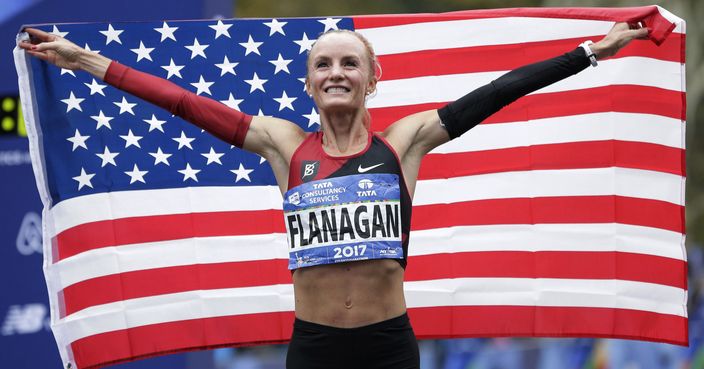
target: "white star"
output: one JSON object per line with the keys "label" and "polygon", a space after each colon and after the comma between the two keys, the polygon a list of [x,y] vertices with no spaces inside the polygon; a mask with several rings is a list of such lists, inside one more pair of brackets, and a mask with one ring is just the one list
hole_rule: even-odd
{"label": "white star", "polygon": [[120,153],[114,152],[116,153],[111,153],[108,148],[107,146],[106,146],[103,153],[97,153],[96,155],[103,160],[102,161],[101,167],[105,167],[107,164],[111,164],[116,167],[116,163],[114,159]]}
{"label": "white star", "polygon": [[298,98],[294,97],[288,97],[285,91],[283,91],[282,97],[278,98],[274,98],[274,100],[278,102],[280,104],[279,111],[281,111],[285,108],[290,108],[288,109],[294,110],[292,103]]}
{"label": "white star", "polygon": [[120,135],[121,138],[125,140],[125,148],[127,148],[131,146],[135,146],[139,148],[141,148],[139,141],[144,137],[140,136],[136,136],[131,132],[130,128],[127,135]]}
{"label": "white star", "polygon": [[259,108],[257,116],[266,116],[263,112],[261,108],[260,110]]}
{"label": "white star", "polygon": [[81,111],[82,111],[80,104],[85,99],[75,97],[73,92],[71,90],[69,98],[60,100],[64,103],[67,104],[67,109],[66,111],[67,113],[74,109]]}
{"label": "white star", "polygon": [[82,190],[82,187],[87,186],[91,188],[93,188],[91,181],[92,177],[96,174],[87,174],[82,166],[80,176],[71,177],[78,182],[78,190]]}
{"label": "white star", "polygon": [[135,115],[135,114],[132,109],[132,108],[138,104],[134,103],[131,103],[127,102],[127,101],[123,95],[121,102],[114,102],[114,104],[121,108],[119,114],[124,114],[122,113],[128,112],[133,115]]}
{"label": "white star", "polygon": [[207,59],[207,58],[204,51],[210,45],[205,44],[203,45],[199,44],[197,38],[194,38],[194,43],[192,44],[194,45],[184,46],[191,51],[191,59],[193,59],[197,56],[202,56],[202,57]]}
{"label": "white star", "polygon": [[320,115],[316,112],[315,108],[312,108],[310,114],[304,114],[303,116],[307,118],[308,120],[308,127],[310,127],[314,124],[316,124],[320,125]]}
{"label": "white star", "polygon": [[171,138],[175,141],[179,143],[178,150],[179,148],[179,150],[185,146],[192,150],[191,142],[195,140],[195,138],[188,138],[182,130],[180,138]]}
{"label": "white star", "polygon": [[259,164],[261,164],[265,162],[266,160],[265,158],[260,156],[260,159]]}
{"label": "white star", "polygon": [[75,151],[78,147],[82,147],[85,149],[87,149],[85,142],[90,136],[87,135],[82,137],[78,129],[76,129],[75,132],[74,136],[72,137],[67,138],[68,141],[72,142],[73,146],[72,147],[72,151]]}
{"label": "white star", "polygon": [[153,61],[150,55],[150,53],[155,49],[153,48],[149,48],[145,47],[145,46],[141,40],[140,43],[139,48],[133,49],[129,49],[133,52],[136,53],[137,57],[137,62],[138,62],[142,59],[147,59],[151,61]]}
{"label": "white star", "polygon": [[99,54],[100,52],[100,50],[92,50],[86,42],[84,48],[84,49],[88,51],[89,51]]}
{"label": "white star", "polygon": [[338,28],[337,24],[341,19],[339,18],[335,19],[331,18],[327,18],[323,20],[319,20],[317,21],[325,25],[325,29],[324,29],[323,33],[328,31],[329,30],[337,30]]}
{"label": "white star", "polygon": [[297,78],[299,81],[303,83],[303,91],[306,91],[306,78],[304,77],[302,78]]}
{"label": "white star", "polygon": [[222,165],[220,158],[225,154],[223,153],[216,153],[212,147],[211,146],[209,153],[201,153],[201,155],[208,159],[206,165],[208,165],[214,162],[218,164]]}
{"label": "white star", "polygon": [[111,129],[110,120],[114,119],[112,118],[114,117],[105,116],[101,109],[98,116],[91,116],[91,118],[95,120],[97,122],[96,129],[96,130],[104,126],[108,128],[109,129]]}
{"label": "white star", "polygon": [[305,32],[302,39],[300,40],[294,40],[294,42],[300,46],[299,54],[301,54],[306,51],[310,51],[314,42],[317,40],[315,39],[308,39],[307,35]]}
{"label": "white star", "polygon": [[292,60],[287,60],[283,59],[281,54],[279,53],[277,60],[270,60],[269,62],[273,64],[275,66],[275,70],[274,74],[276,74],[281,71],[285,71],[287,74],[291,74],[288,68],[288,64],[292,62]]}
{"label": "white star", "polygon": [[253,170],[244,168],[242,164],[240,162],[238,170],[229,170],[236,175],[235,183],[242,179],[246,179],[249,182],[251,182],[249,175]]}
{"label": "white star", "polygon": [[228,100],[220,100],[220,102],[231,108],[236,110],[240,110],[239,105],[244,100],[240,99],[235,99],[232,93],[229,93],[229,97]]}
{"label": "white star", "polygon": [[201,170],[191,168],[189,163],[187,163],[186,168],[182,170],[178,170],[178,172],[184,175],[184,180],[183,178],[184,183],[188,178],[192,179],[197,182],[198,182],[197,176],[196,176]]}
{"label": "white star", "polygon": [[264,24],[270,28],[270,32],[269,36],[271,36],[275,33],[279,33],[285,36],[285,34],[283,30],[283,26],[287,24],[289,22],[281,22],[276,19],[272,19],[272,21],[270,22],[264,22]]}
{"label": "white star", "polygon": [[251,80],[245,80],[246,83],[250,84],[250,93],[254,92],[256,90],[260,90],[265,93],[264,84],[268,81],[264,79],[260,79],[255,72]]}
{"label": "white star", "polygon": [[115,30],[110,23],[107,30],[103,31],[98,31],[107,37],[106,40],[106,45],[113,41],[117,42],[117,43],[121,44],[121,39],[120,41],[119,35],[124,31],[122,30]]}
{"label": "white star", "polygon": [[107,85],[102,85],[97,83],[97,82],[94,77],[92,81],[90,84],[86,83],[83,84],[90,88],[90,95],[99,94],[103,96],[105,96],[103,89],[107,87]]}
{"label": "white star", "polygon": [[198,82],[191,83],[191,85],[197,88],[197,90],[196,94],[199,95],[202,93],[207,93],[208,95],[212,95],[210,91],[210,86],[214,84],[214,82],[209,82],[205,81],[202,75],[201,75]]}
{"label": "white star", "polygon": [[160,42],[162,42],[166,39],[168,38],[174,40],[172,41],[176,41],[176,39],[174,35],[174,32],[179,28],[177,27],[169,27],[167,23],[163,21],[163,26],[160,28],[154,28],[154,30],[160,33],[161,37]]}
{"label": "white star", "polygon": [[160,163],[164,163],[168,166],[170,165],[168,161],[168,158],[173,155],[171,154],[163,153],[160,147],[159,147],[156,153],[148,153],[155,158],[154,166]]}
{"label": "white star", "polygon": [[226,74],[227,73],[231,73],[232,75],[236,75],[236,73],[233,68],[240,64],[236,62],[232,63],[229,60],[227,56],[225,56],[222,64],[216,64],[214,65],[221,69],[221,73],[220,76],[222,76]]}
{"label": "white star", "polygon": [[53,25],[52,32],[51,30],[50,34],[56,35],[60,37],[64,37],[70,32],[63,32],[59,31],[59,29],[55,26],[57,25]]}
{"label": "white star", "polygon": [[167,121],[158,120],[155,116],[156,115],[152,114],[151,119],[144,119],[142,120],[148,124],[149,124],[149,132],[153,131],[155,129],[160,130],[158,131],[164,132],[162,125]]}
{"label": "white star", "polygon": [[74,74],[73,70],[62,68],[61,69],[60,75],[69,74],[73,76],[74,77],[76,77],[75,72]]}
{"label": "white star", "polygon": [[174,74],[175,75],[180,78],[182,78],[180,71],[180,70],[184,68],[184,65],[175,65],[173,60],[171,57],[170,62],[170,64],[166,66],[160,66],[168,72],[167,79],[171,78]]}
{"label": "white star", "polygon": [[232,24],[225,24],[220,20],[219,19],[216,25],[210,25],[208,26],[216,31],[215,39],[216,39],[220,36],[223,35],[229,38],[231,37],[228,30],[231,26],[232,28]]}
{"label": "white star", "polygon": [[139,182],[146,183],[143,177],[149,172],[147,171],[140,171],[137,165],[135,163],[132,171],[125,171],[124,173],[130,176],[130,184],[132,184],[139,181]]}
{"label": "white star", "polygon": [[249,35],[248,41],[244,43],[238,43],[242,46],[246,48],[245,52],[245,56],[252,52],[257,53],[255,54],[261,55],[258,49],[263,43],[264,42],[255,42],[252,37],[253,36]]}

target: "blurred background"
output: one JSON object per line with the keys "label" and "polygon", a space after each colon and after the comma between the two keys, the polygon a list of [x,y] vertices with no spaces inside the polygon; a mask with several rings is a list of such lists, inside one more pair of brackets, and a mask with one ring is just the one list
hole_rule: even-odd
{"label": "blurred background", "polygon": [[[699,20],[704,19],[704,1],[694,0],[642,1],[616,0],[362,0],[343,2],[320,0],[257,1],[249,0],[125,0],[97,3],[89,0],[2,0],[0,12],[0,165],[0,281],[0,358],[2,368],[61,368],[61,363],[48,324],[48,301],[42,270],[41,205],[34,182],[25,130],[19,103],[17,82],[12,55],[16,34],[23,24],[99,21],[125,21],[177,19],[304,17],[396,13],[440,12],[487,8],[528,7],[636,6],[659,4],[687,21],[687,204],[686,209],[688,236],[690,347],[621,340],[585,339],[535,339],[521,338],[430,340],[420,342],[422,367],[444,369],[566,369],[589,368],[618,369],[663,368],[704,368],[704,306],[701,292],[704,285],[704,254],[701,247],[704,240],[704,147],[701,143],[704,136],[704,65],[703,61],[704,27]],[[228,369],[283,368],[286,346],[278,345],[177,354],[114,366],[123,369]]]}

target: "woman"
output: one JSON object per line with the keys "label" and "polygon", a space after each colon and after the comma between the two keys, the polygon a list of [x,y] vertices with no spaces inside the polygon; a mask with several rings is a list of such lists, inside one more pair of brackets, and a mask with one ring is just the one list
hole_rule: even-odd
{"label": "woman", "polygon": [[462,134],[515,99],[580,71],[600,59],[613,55],[633,39],[647,37],[648,29],[621,23],[615,25],[606,37],[597,43],[581,45],[569,53],[515,70],[440,109],[421,112],[404,118],[378,133],[371,133],[365,98],[376,90],[376,57],[369,42],[362,35],[348,31],[333,31],[321,35],[309,53],[306,89],[319,109],[321,132],[307,133],[291,122],[271,117],[249,116],[209,99],[190,93],[165,80],[130,69],[57,36],[34,29],[26,29],[33,40],[19,44],[29,54],[66,69],[83,70],[115,86],[167,109],[231,143],[265,157],[270,163],[284,198],[285,221],[289,236],[290,256],[289,268],[293,270],[296,321],[287,359],[287,368],[419,368],[418,348],[406,314],[403,281],[410,223],[411,202],[421,160],[430,150]]}

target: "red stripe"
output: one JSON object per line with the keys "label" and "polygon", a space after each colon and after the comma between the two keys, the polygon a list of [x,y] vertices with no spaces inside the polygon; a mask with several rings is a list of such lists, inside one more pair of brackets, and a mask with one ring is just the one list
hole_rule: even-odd
{"label": "red stripe", "polygon": [[417,230],[441,228],[450,226],[471,225],[516,224],[610,223],[617,223],[644,226],[684,233],[684,207],[663,201],[616,196],[576,196],[572,197],[553,197],[496,199],[471,201],[448,204],[419,205],[413,207],[412,229]]}
{"label": "red stripe", "polygon": [[[684,150],[650,143],[609,140],[538,145],[458,153],[438,154],[429,154],[424,157],[418,176],[418,180],[439,179],[490,173],[516,171],[616,167],[640,169],[669,173],[684,176],[685,169],[683,163]],[[452,165],[448,163],[462,163],[462,166]]]}
{"label": "red stripe", "polygon": [[[587,39],[597,39],[601,36],[586,37],[516,44],[494,45],[434,50],[427,50],[378,56],[379,62],[383,68],[382,81],[419,77],[431,75],[442,75],[497,71],[509,71],[525,65],[557,56],[573,49],[580,43]],[[660,47],[647,40],[636,40],[619,52],[615,58],[637,56],[674,62],[685,63],[680,52],[681,44],[681,33],[670,36]]]}
{"label": "red stripe", "polygon": [[[414,206],[412,224],[414,230],[438,228],[461,225],[560,223],[620,223],[647,226],[684,233],[683,211],[684,207],[662,201],[614,196],[575,196],[571,197],[517,198],[481,200],[444,204]],[[198,237],[206,237],[232,235],[284,233],[281,211],[269,210],[266,215],[258,218],[249,212],[226,212],[137,217],[88,223],[68,229],[58,235],[55,241],[62,259],[82,252],[105,247]],[[243,220],[247,223],[235,223],[233,219]],[[161,227],[168,223],[170,227]]]}
{"label": "red stripe", "polygon": [[94,249],[111,246],[181,239],[193,237],[209,237],[256,234],[280,233],[285,231],[280,210],[262,210],[260,211],[242,211],[176,214],[125,218],[92,222],[79,225],[66,230],[57,235],[56,239],[58,255],[54,255],[55,262],[59,261],[80,253]]}
{"label": "red stripe", "polygon": [[[494,252],[470,252],[416,256],[410,258],[405,280],[411,281],[453,278],[552,278],[575,279],[617,279],[660,284],[686,289],[686,261],[649,255],[615,252],[544,251],[536,252],[514,251],[498,251]],[[179,292],[259,286],[292,283],[291,275],[287,268],[287,260],[263,260],[256,261],[191,265],[142,270],[104,276],[83,281],[67,287],[62,291],[65,304],[65,314],[69,315],[88,307],[125,300]]]}
{"label": "red stripe", "polygon": [[661,284],[687,290],[685,261],[657,256],[622,252],[546,251],[529,252],[525,251],[488,251],[414,256],[409,261],[410,267],[406,270],[405,281],[415,281],[454,278],[529,278],[590,279],[614,279]]}
{"label": "red stripe", "polygon": [[[542,93],[522,97],[485,120],[482,124],[517,122],[546,118],[605,112],[615,112],[652,114],[684,120],[683,100],[685,96],[684,92],[675,91],[646,86],[626,85],[613,85],[601,87],[550,93]],[[391,124],[406,116],[426,110],[437,109],[444,106],[446,102],[411,105],[369,109],[373,123],[372,128],[376,131],[383,131]],[[467,92],[480,86],[468,87]]]}
{"label": "red stripe", "polygon": [[622,338],[672,343],[684,346],[688,345],[688,323],[685,317],[634,310],[602,308],[510,306],[455,306],[453,307],[434,307],[409,309],[409,315],[417,337],[423,339],[458,337],[504,336],[563,337],[589,337]]}
{"label": "red stripe", "polygon": [[77,367],[83,369],[96,368],[103,365],[119,363],[171,353],[224,347],[284,343],[288,341],[291,335],[294,316],[293,312],[278,312],[188,320],[150,325],[98,334],[74,341],[71,346]]}
{"label": "red stripe", "polygon": [[82,281],[67,287],[63,290],[64,308],[61,317],[72,314],[87,307],[124,300],[165,294],[191,291],[272,285],[277,284],[292,284],[291,274],[288,268],[288,260],[282,259],[221,263],[187,265],[132,271],[109,275]]}
{"label": "red stripe", "polygon": [[612,21],[621,22],[635,22],[646,19],[646,26],[662,28],[671,24],[660,15],[656,6],[643,6],[641,7],[617,8],[517,8],[468,10],[434,14],[409,14],[356,16],[353,20],[355,29],[373,28],[403,25],[419,23],[447,21],[469,19],[478,19],[508,17],[532,17]]}
{"label": "red stripe", "polygon": [[[409,315],[418,339],[442,338],[509,336],[590,337],[626,338],[664,342],[682,345],[688,345],[688,334],[687,319],[683,317],[633,310],[601,308],[566,307],[500,306],[457,306],[449,307],[409,308]],[[91,369],[102,365],[119,363],[161,354],[239,345],[286,343],[291,335],[294,316],[292,312],[282,312],[220,317],[163,323],[98,334],[74,341],[71,346],[76,363],[79,368]]]}

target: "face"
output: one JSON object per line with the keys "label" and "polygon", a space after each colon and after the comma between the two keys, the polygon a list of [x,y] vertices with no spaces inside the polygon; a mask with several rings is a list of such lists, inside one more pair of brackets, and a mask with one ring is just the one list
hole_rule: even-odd
{"label": "face", "polygon": [[364,107],[365,96],[375,88],[376,81],[369,66],[369,56],[363,43],[354,35],[343,33],[330,33],[318,40],[311,51],[308,70],[308,76],[306,84],[307,91],[312,95],[316,104],[321,111],[350,110],[356,110]]}

